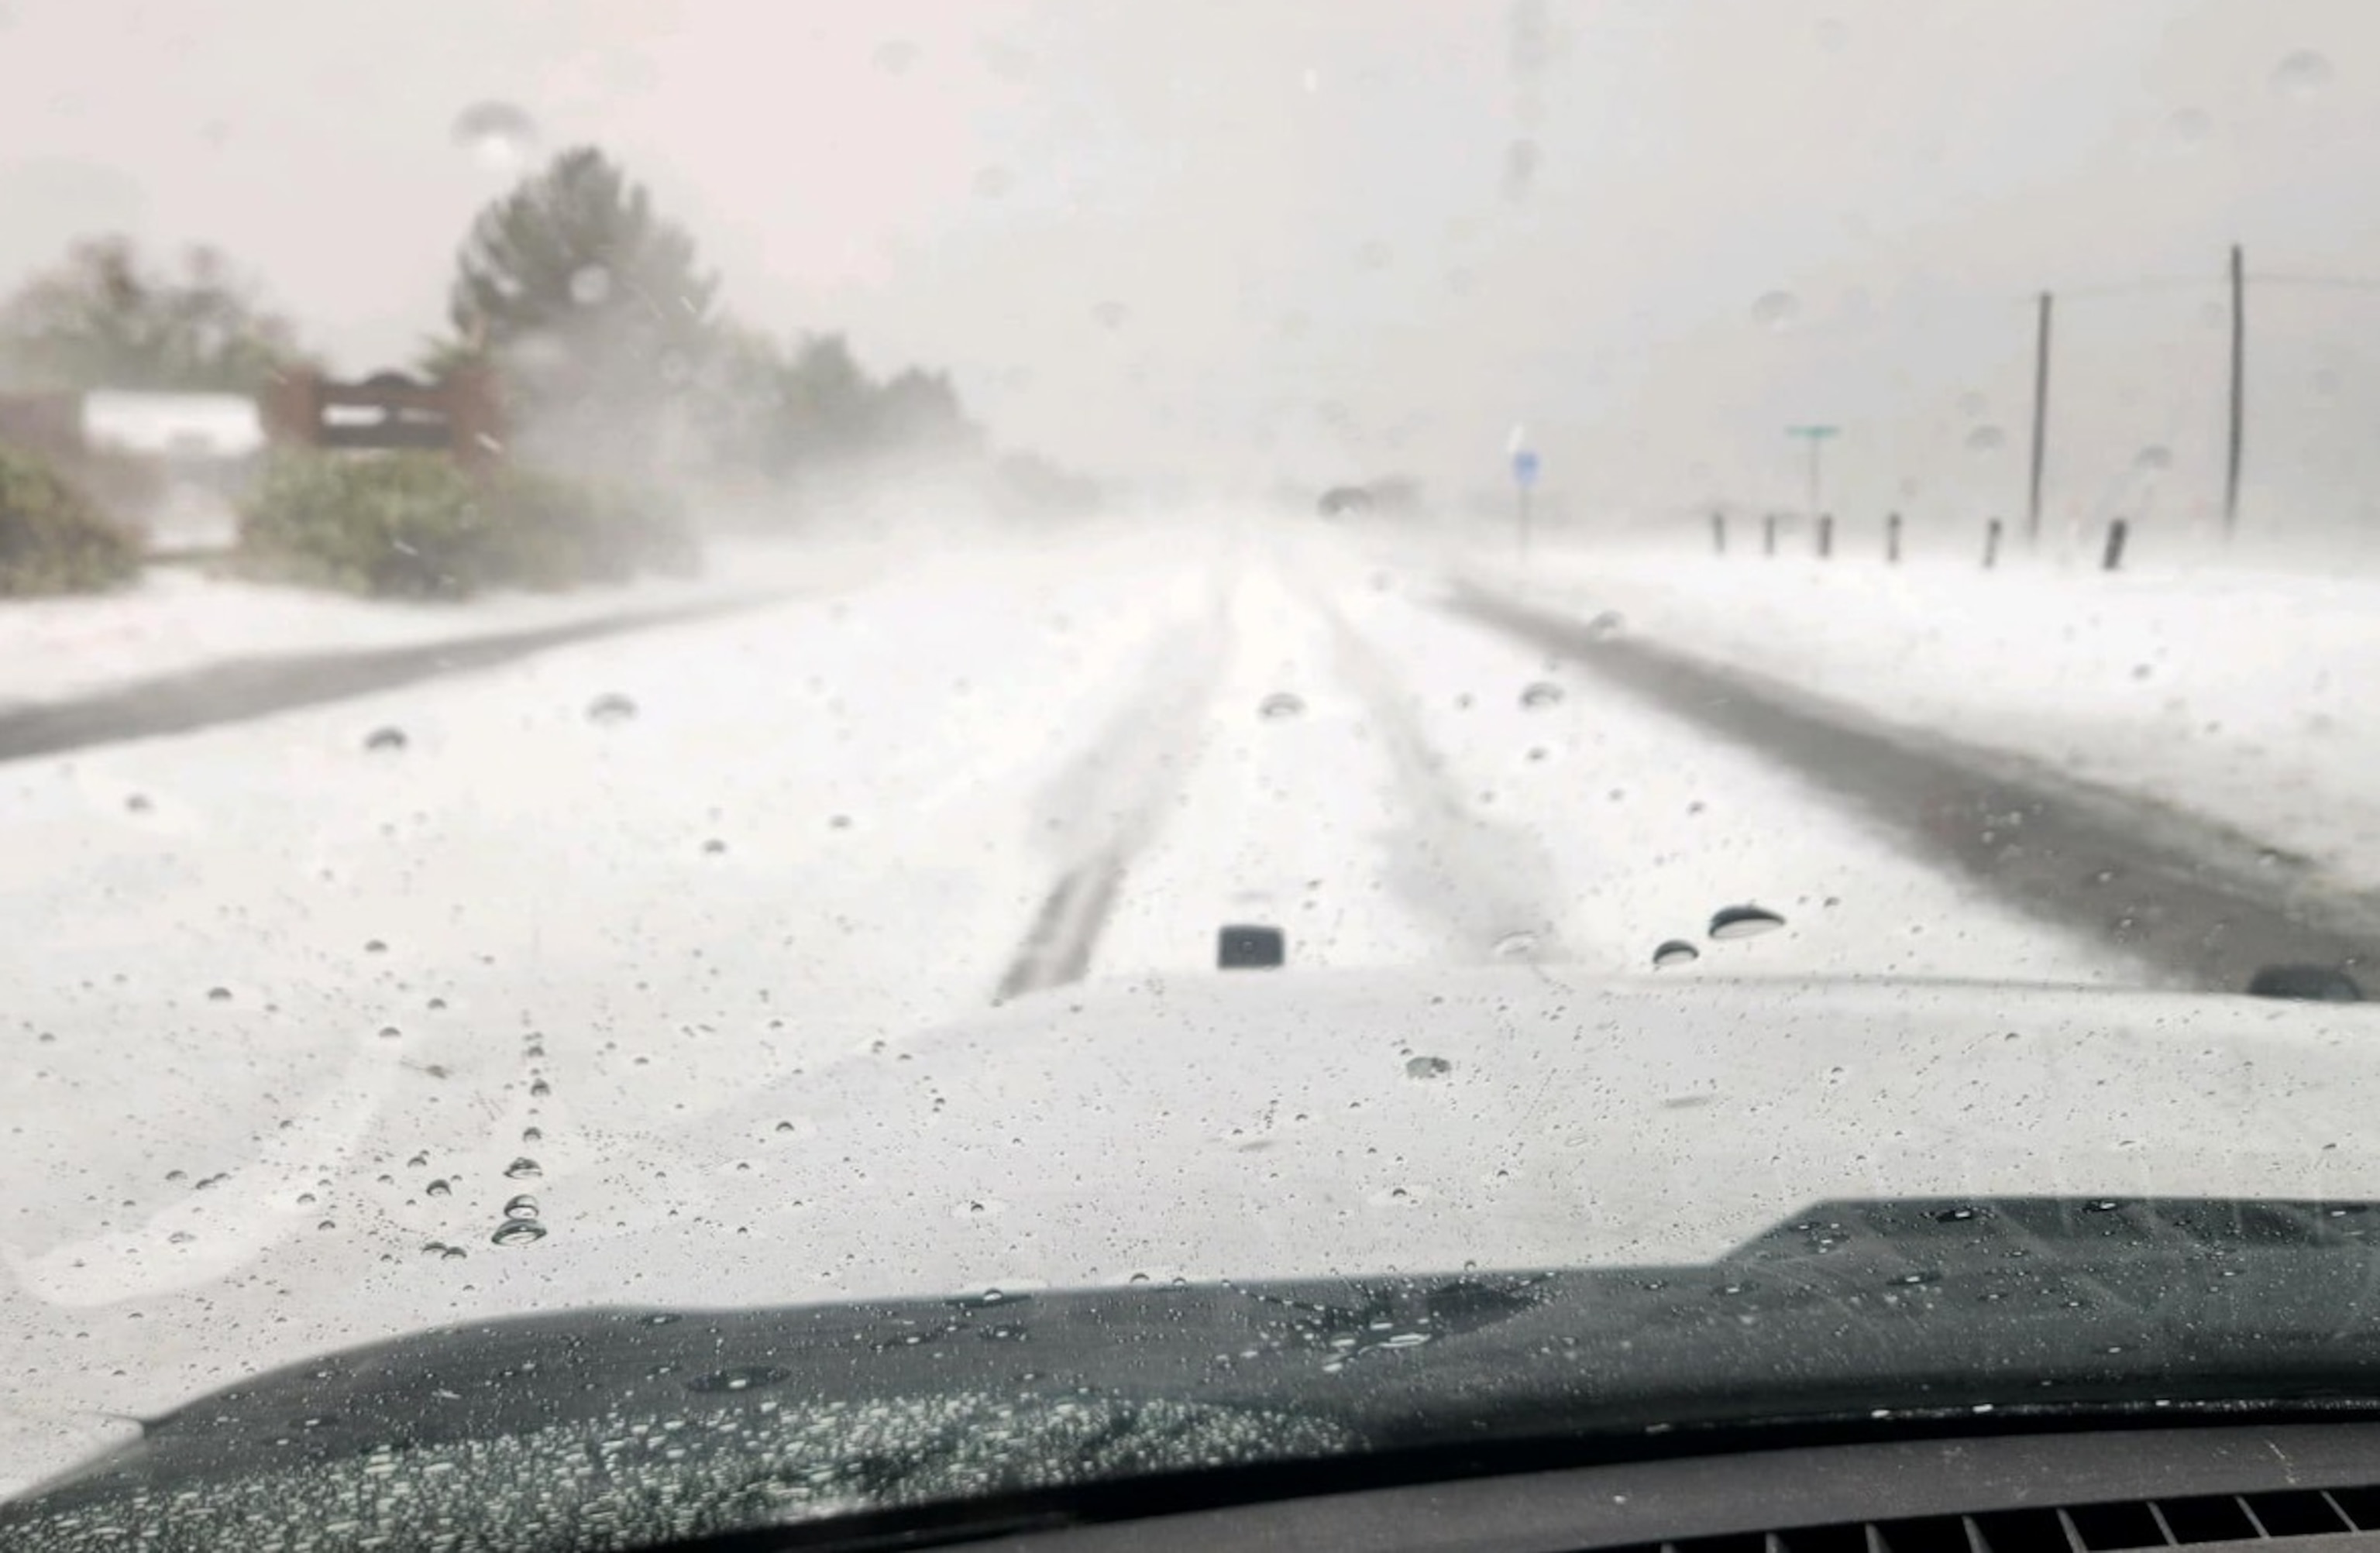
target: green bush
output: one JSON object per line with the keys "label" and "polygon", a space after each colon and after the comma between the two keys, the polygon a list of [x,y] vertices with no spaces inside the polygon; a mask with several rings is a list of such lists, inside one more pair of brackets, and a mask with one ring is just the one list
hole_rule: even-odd
{"label": "green bush", "polygon": [[559,588],[588,581],[618,581],[648,571],[685,576],[700,570],[699,546],[682,512],[652,492],[620,486],[576,481],[544,472],[514,468],[493,478],[490,489],[497,517],[491,535],[494,568],[505,580],[525,588]]}
{"label": "green bush", "polygon": [[659,503],[546,473],[509,468],[476,478],[442,455],[424,453],[354,455],[305,452],[276,456],[243,511],[240,547],[251,573],[382,597],[459,598],[493,586],[557,590],[590,582],[617,581],[651,569],[684,575],[698,566],[698,549],[682,516]]}
{"label": "green bush", "polygon": [[0,449],[0,596],[21,596],[100,590],[129,579],[140,570],[141,548],[135,535],[112,522],[46,462],[29,454]]}
{"label": "green bush", "polygon": [[295,452],[273,457],[241,510],[239,548],[249,570],[268,576],[378,596],[425,598],[463,597],[485,580],[483,554],[489,543],[480,496],[469,477],[443,455],[406,452],[372,457]]}

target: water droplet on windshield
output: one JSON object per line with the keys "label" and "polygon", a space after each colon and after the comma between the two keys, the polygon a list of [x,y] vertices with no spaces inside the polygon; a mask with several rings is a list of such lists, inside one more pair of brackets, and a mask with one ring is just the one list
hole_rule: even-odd
{"label": "water droplet on windshield", "polygon": [[573,301],[581,307],[596,307],[607,299],[612,290],[612,277],[609,270],[600,264],[587,264],[574,271],[569,278],[568,288]]}
{"label": "water droplet on windshield", "polygon": [[1653,963],[1656,968],[1665,968],[1692,962],[1699,958],[1699,952],[1693,944],[1682,940],[1670,940],[1658,945],[1653,954]]}
{"label": "water droplet on windshield", "polygon": [[1539,945],[1538,934],[1529,931],[1517,931],[1500,937],[1491,947],[1492,957],[1507,960],[1526,958],[1534,954]]}
{"label": "water droplet on windshield", "polygon": [[702,850],[706,855],[721,855],[726,851],[726,844],[722,839],[710,838],[703,842]]}
{"label": "water droplet on windshield", "polygon": [[544,1237],[548,1231],[542,1224],[532,1219],[511,1219],[496,1229],[490,1237],[493,1244],[509,1247],[528,1244]]}
{"label": "water droplet on windshield", "polygon": [[442,1178],[431,1181],[425,1187],[425,1194],[431,1196],[444,1196],[450,1195],[452,1189],[449,1182]]}
{"label": "water droplet on windshield", "polygon": [[2169,450],[2162,445],[2152,444],[2142,448],[2135,456],[2134,467],[2138,469],[2145,471],[2160,471],[2171,468],[2172,455]]}
{"label": "water droplet on windshield", "polygon": [[1269,720],[1281,720],[1300,716],[1305,709],[1303,699],[1293,693],[1276,692],[1265,698],[1258,709],[1260,717]]}
{"label": "water droplet on windshield", "polygon": [[1415,1056],[1405,1062],[1404,1071],[1408,1077],[1426,1080],[1443,1076],[1451,1071],[1451,1063],[1445,1059],[1434,1056]]}
{"label": "water droplet on windshield", "polygon": [[2006,446],[2006,435],[1998,426],[1986,424],[1971,429],[1964,439],[1968,451],[1978,453],[1997,453]]}
{"label": "water droplet on windshield", "polygon": [[2274,69],[2272,79],[2274,88],[2284,94],[2301,98],[2310,97],[2325,88],[2333,79],[2333,67],[2324,55],[2311,50],[2300,50],[2286,55]]}
{"label": "water droplet on windshield", "polygon": [[365,953],[377,954],[387,952],[388,946],[385,941],[378,939],[373,939],[366,941],[363,947]]}
{"label": "water droplet on windshield", "polygon": [[1541,153],[1536,142],[1527,138],[1519,138],[1507,144],[1505,158],[1505,189],[1508,197],[1517,199],[1524,195],[1540,163]]}
{"label": "water droplet on windshield", "polygon": [[395,1039],[401,1038],[402,1033],[400,1027],[391,1025],[381,1027],[378,1033],[381,1039]]}
{"label": "water droplet on windshield", "polygon": [[1558,704],[1563,699],[1565,693],[1560,686],[1551,682],[1538,681],[1526,686],[1520,695],[1520,703],[1524,708],[1537,709]]}
{"label": "water droplet on windshield", "polygon": [[635,719],[638,710],[636,702],[627,696],[617,693],[607,693],[598,697],[589,704],[586,714],[589,722],[601,724],[613,724]]}
{"label": "water droplet on windshield", "polygon": [[370,732],[363,742],[367,751],[381,752],[401,751],[407,746],[408,739],[403,729],[393,726],[384,726]]}
{"label": "water droplet on windshield", "polygon": [[528,1179],[540,1177],[542,1173],[540,1165],[533,1158],[518,1157],[505,1168],[503,1173],[509,1179]]}
{"label": "water droplet on windshield", "polygon": [[521,1137],[521,1141],[526,1144],[532,1144],[541,1141],[543,1135],[540,1128],[533,1126],[524,1128]]}
{"label": "water droplet on windshield", "polygon": [[1724,907],[1713,915],[1708,930],[1709,937],[1716,940],[1734,940],[1756,936],[1780,928],[1785,925],[1781,915],[1752,904]]}
{"label": "water droplet on windshield", "polygon": [[1607,611],[1598,613],[1590,620],[1586,628],[1590,639],[1600,641],[1608,640],[1616,636],[1624,628],[1624,617],[1616,612]]}
{"label": "water droplet on windshield", "polygon": [[1772,291],[1763,295],[1755,301],[1751,311],[1755,323],[1774,330],[1780,330],[1791,326],[1799,319],[1800,302],[1791,292]]}
{"label": "water droplet on windshield", "polygon": [[128,795],[125,801],[127,811],[134,813],[149,813],[152,807],[152,802],[146,795],[139,794]]}
{"label": "water droplet on windshield", "polygon": [[210,1001],[222,1001],[230,1000],[232,994],[229,989],[222,986],[212,987],[208,991],[207,996]]}
{"label": "water droplet on windshield", "polygon": [[517,171],[534,152],[538,136],[533,120],[516,105],[500,101],[484,101],[467,107],[456,116],[452,130],[453,139],[490,172],[507,173]]}
{"label": "water droplet on windshield", "polygon": [[539,1205],[534,1197],[527,1195],[520,1195],[510,1198],[504,1206],[503,1211],[506,1219],[518,1220],[537,1219],[540,1216]]}

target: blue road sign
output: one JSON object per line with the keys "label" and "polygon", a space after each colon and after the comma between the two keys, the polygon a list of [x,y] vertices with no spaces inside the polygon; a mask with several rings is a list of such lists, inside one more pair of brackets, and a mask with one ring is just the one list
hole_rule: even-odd
{"label": "blue road sign", "polygon": [[1517,484],[1526,487],[1536,484],[1540,469],[1540,458],[1536,451],[1524,448],[1514,451],[1512,456],[1512,474]]}

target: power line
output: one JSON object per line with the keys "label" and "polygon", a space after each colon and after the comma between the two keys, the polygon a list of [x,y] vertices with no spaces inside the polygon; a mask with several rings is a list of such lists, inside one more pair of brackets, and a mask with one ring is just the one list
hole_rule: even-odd
{"label": "power line", "polygon": [[[2054,293],[2059,300],[2118,297],[2190,289],[2214,289],[2224,284],[2220,276],[2201,277],[2156,277],[2124,283],[2105,283],[2095,285],[2055,288]],[[2022,299],[2027,307],[2034,306],[2034,297],[2028,297]]]}
{"label": "power line", "polygon": [[2362,291],[2380,291],[2380,279],[2346,276],[2303,275],[2255,273],[2246,277],[2251,285],[2273,285]]}

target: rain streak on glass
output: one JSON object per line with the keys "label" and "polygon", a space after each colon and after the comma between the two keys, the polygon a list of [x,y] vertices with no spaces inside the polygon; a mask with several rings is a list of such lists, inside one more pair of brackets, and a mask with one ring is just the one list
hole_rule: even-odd
{"label": "rain streak on glass", "polygon": [[2177,146],[2187,151],[2193,151],[2204,143],[2212,132],[2213,123],[2211,116],[2204,111],[2197,108],[2185,108],[2175,112],[2168,121],[2168,133]]}
{"label": "rain streak on glass", "polygon": [[1708,936],[1715,940],[1732,940],[1757,936],[1781,928],[1785,924],[1781,916],[1764,907],[1748,904],[1724,907],[1715,913],[1708,927]]}
{"label": "rain streak on glass", "polygon": [[2277,65],[2271,77],[2274,89],[2285,95],[2301,98],[2313,96],[2330,84],[2336,72],[2325,55],[2312,50],[2299,50],[2289,55]]}
{"label": "rain streak on glass", "polygon": [[1259,715],[1266,720],[1281,720],[1299,716],[1305,709],[1304,700],[1294,694],[1287,692],[1276,692],[1265,698],[1258,708]]}
{"label": "rain streak on glass", "polygon": [[612,289],[612,278],[609,271],[601,264],[588,264],[573,272],[569,278],[568,286],[573,301],[582,307],[595,307],[607,300]]}
{"label": "rain streak on glass", "polygon": [[454,121],[452,138],[491,173],[509,174],[522,169],[536,150],[538,136],[534,121],[518,106],[501,101],[481,101],[464,109]]}
{"label": "rain streak on glass", "polygon": [[1752,318],[1756,324],[1775,331],[1792,326],[1799,319],[1802,308],[1798,299],[1791,292],[1771,291],[1761,296],[1752,305]]}

